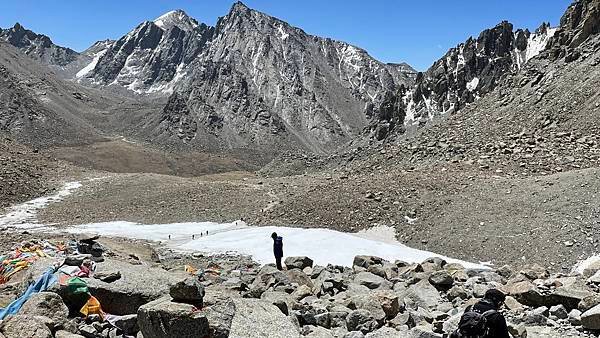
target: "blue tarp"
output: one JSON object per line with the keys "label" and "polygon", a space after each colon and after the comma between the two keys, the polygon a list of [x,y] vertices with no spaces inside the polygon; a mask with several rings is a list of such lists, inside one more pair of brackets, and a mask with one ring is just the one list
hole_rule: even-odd
{"label": "blue tarp", "polygon": [[28,288],[23,295],[11,303],[10,305],[3,309],[0,309],[0,320],[2,320],[9,315],[13,315],[18,313],[22,306],[33,294],[47,290],[50,286],[57,282],[57,278],[54,276],[55,268],[50,268],[37,280],[32,284]]}

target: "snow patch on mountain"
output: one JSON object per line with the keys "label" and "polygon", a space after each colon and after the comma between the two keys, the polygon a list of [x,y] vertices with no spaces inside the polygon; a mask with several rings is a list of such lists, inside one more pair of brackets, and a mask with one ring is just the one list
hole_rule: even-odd
{"label": "snow patch on mountain", "polygon": [[192,31],[199,26],[197,21],[189,16],[182,10],[175,10],[166,13],[154,20],[153,23],[163,30],[168,30],[175,26],[185,31]]}
{"label": "snow patch on mountain", "polygon": [[80,79],[84,77],[90,73],[96,66],[101,57],[105,54],[107,50],[105,49],[93,55],[93,60],[86,66],[76,73],[76,78]]}
{"label": "snow patch on mountain", "polygon": [[471,92],[475,91],[475,90],[479,84],[479,79],[480,78],[476,77],[472,79],[472,80],[467,83],[467,87],[465,88]]}

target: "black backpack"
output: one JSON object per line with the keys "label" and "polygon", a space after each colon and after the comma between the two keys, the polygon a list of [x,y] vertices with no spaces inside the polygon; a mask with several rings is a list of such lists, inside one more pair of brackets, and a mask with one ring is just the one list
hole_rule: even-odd
{"label": "black backpack", "polygon": [[453,336],[459,338],[483,338],[488,336],[489,332],[488,319],[490,315],[497,313],[497,310],[489,310],[483,313],[476,312],[475,310],[471,310],[464,313],[460,320],[459,324],[458,329]]}

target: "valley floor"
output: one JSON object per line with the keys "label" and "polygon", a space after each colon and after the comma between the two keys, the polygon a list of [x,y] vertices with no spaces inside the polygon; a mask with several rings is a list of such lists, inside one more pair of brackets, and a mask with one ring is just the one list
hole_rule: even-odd
{"label": "valley floor", "polygon": [[116,174],[88,172],[82,181],[83,186],[60,203],[50,205],[39,214],[42,222],[66,225],[113,221],[127,221],[147,224],[210,221],[223,223],[242,219],[251,225],[326,228],[348,232],[355,232],[377,225],[389,225],[395,228],[398,240],[409,246],[472,262],[492,262],[495,266],[539,263],[555,271],[568,270],[574,263],[597,253],[598,237],[594,231],[599,221],[598,191],[600,187],[599,169],[580,170],[540,177],[517,178],[485,175],[476,170],[451,165],[445,168],[434,167],[408,171],[375,169],[370,171],[350,173],[333,171],[277,178],[263,178],[249,172],[236,172],[189,178],[152,174]]}

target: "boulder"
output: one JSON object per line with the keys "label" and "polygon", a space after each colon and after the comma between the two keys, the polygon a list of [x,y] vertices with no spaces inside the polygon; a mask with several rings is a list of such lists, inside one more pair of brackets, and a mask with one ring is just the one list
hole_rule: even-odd
{"label": "boulder", "polygon": [[369,272],[360,272],[355,276],[354,282],[360,285],[364,285],[370,289],[391,289],[392,285],[389,281],[381,277]]}
{"label": "boulder", "polygon": [[369,333],[376,330],[381,326],[368,310],[360,309],[359,310],[355,310],[349,313],[346,319],[346,323],[348,331],[359,331],[365,334]]}
{"label": "boulder", "polygon": [[534,307],[542,306],[546,304],[546,297],[542,295],[536,286],[531,283],[527,281],[523,281],[515,283],[506,285],[501,288],[503,292],[513,297],[522,304]]}
{"label": "boulder", "polygon": [[65,330],[60,330],[55,333],[55,338],[85,338],[84,336],[77,334],[75,334]]}
{"label": "boulder", "polygon": [[291,283],[297,283],[298,285],[302,285],[310,287],[311,289],[315,286],[310,278],[310,277],[301,270],[296,268],[286,271],[286,274],[288,278]]}
{"label": "boulder", "polygon": [[563,306],[565,305],[559,304],[561,305],[552,306],[549,310],[549,314],[559,319],[564,319],[568,318],[568,314],[567,309]]}
{"label": "boulder", "polygon": [[437,289],[430,284],[428,280],[423,280],[415,284],[410,286],[404,291],[399,294],[400,301],[404,301],[407,306],[412,305],[413,308],[422,307],[428,309],[435,309],[443,301]]}
{"label": "boulder", "polygon": [[55,324],[59,325],[65,322],[69,313],[69,311],[62,299],[58,294],[51,292],[41,292],[32,295],[23,305],[19,313],[32,316],[41,316],[50,318]]}
{"label": "boulder", "polygon": [[393,291],[387,290],[378,290],[373,293],[373,295],[379,305],[386,315],[386,319],[391,319],[395,317],[400,311],[404,304],[400,304],[398,295],[396,295]]}
{"label": "boulder", "polygon": [[532,264],[524,267],[520,272],[521,274],[525,276],[529,279],[532,280],[541,279],[545,279],[549,277],[550,275],[547,269],[537,264]]}
{"label": "boulder", "polygon": [[366,338],[404,338],[407,336],[407,332],[402,332],[390,327],[383,327],[379,329],[366,335]]}
{"label": "boulder", "polygon": [[93,277],[107,283],[111,283],[121,278],[121,274],[120,271],[102,271],[104,272],[100,272],[94,273]]}
{"label": "boulder", "polygon": [[453,286],[454,280],[454,279],[447,271],[443,270],[438,270],[440,271],[433,272],[429,277],[429,282],[435,287],[439,289],[448,289]]}
{"label": "boulder", "polygon": [[231,328],[236,309],[234,301],[230,298],[225,297],[223,298],[219,297],[218,299],[205,299],[205,306],[202,310],[205,314],[208,320],[209,324],[210,338],[226,338],[230,336]]}
{"label": "boulder", "polygon": [[255,299],[238,298],[234,299],[236,309],[231,328],[230,337],[258,337],[281,338],[299,338],[300,334],[298,330],[290,320],[275,306],[264,301]]}
{"label": "boulder", "polygon": [[570,311],[568,315],[568,321],[573,325],[577,325],[575,326],[581,325],[581,316],[582,312],[576,309],[574,309]]}
{"label": "boulder", "polygon": [[600,305],[598,305],[586,311],[582,314],[581,315],[580,321],[582,326],[587,329],[594,330],[600,330]]}
{"label": "boulder", "polygon": [[292,304],[291,296],[285,292],[275,291],[266,291],[261,295],[261,299],[266,302],[270,303],[274,305],[281,310],[282,313],[287,316],[292,308]]}
{"label": "boulder", "polygon": [[307,286],[308,285],[301,285],[290,295],[295,301],[299,301],[311,295],[312,295],[312,288]]}
{"label": "boulder", "polygon": [[15,315],[8,317],[1,322],[0,323],[0,333],[4,335],[7,338],[21,338],[25,337],[46,338],[53,338],[51,327],[55,327],[51,319],[42,316],[24,315]]}
{"label": "boulder", "polygon": [[205,294],[204,286],[200,282],[198,278],[194,276],[195,277],[188,277],[184,279],[179,281],[171,286],[169,290],[169,294],[173,299],[174,302],[178,302],[191,304],[196,305],[201,305],[203,298]]}
{"label": "boulder", "polygon": [[384,260],[382,258],[374,256],[359,255],[354,257],[353,264],[353,268],[354,266],[362,268],[367,269],[372,265],[383,265]]}
{"label": "boulder", "polygon": [[569,310],[573,309],[578,308],[578,305],[584,298],[595,295],[593,292],[584,289],[580,287],[574,286],[564,286],[556,289],[554,292],[547,296],[547,305],[557,305],[561,304],[565,306]]}
{"label": "boulder", "polygon": [[577,309],[583,312],[584,312],[600,304],[600,294],[594,294],[584,297],[578,304]]}
{"label": "boulder", "polygon": [[162,298],[140,306],[138,313],[138,323],[140,330],[144,337],[162,338],[177,337],[185,338],[200,337],[208,336],[210,332],[208,320],[205,313],[199,310],[194,306],[189,304],[172,302],[167,298]]}
{"label": "boulder", "polygon": [[284,262],[285,264],[288,269],[299,269],[301,270],[307,267],[312,267],[313,265],[313,260],[305,256],[298,256],[294,257],[287,257]]}
{"label": "boulder", "polygon": [[130,315],[120,316],[109,322],[114,326],[119,329],[126,335],[130,335],[132,336],[136,334],[140,331],[138,324],[137,314]]}
{"label": "boulder", "polygon": [[427,326],[416,326],[410,330],[410,338],[440,338],[444,337],[440,334],[436,333],[433,332],[431,327]]}
{"label": "boulder", "polygon": [[187,276],[184,272],[174,271],[166,271],[162,269],[139,265],[135,265],[110,259],[108,259],[98,266],[97,272],[116,271],[120,271],[122,275],[120,279],[111,283],[107,283],[97,279],[92,278],[87,280],[89,290],[100,302],[104,311],[111,314],[118,315],[136,314],[140,306],[157,299],[169,293],[169,286],[174,284],[180,281]]}

